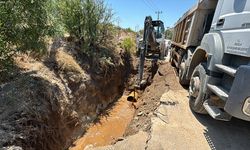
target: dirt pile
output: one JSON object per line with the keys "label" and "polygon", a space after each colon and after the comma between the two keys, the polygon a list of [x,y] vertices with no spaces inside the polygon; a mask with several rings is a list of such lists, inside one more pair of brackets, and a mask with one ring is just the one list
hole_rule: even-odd
{"label": "dirt pile", "polygon": [[77,46],[68,46],[66,42],[60,40],[52,44],[50,57],[42,61],[38,61],[21,56],[17,59],[19,71],[17,76],[11,81],[0,86],[0,147],[19,146],[25,149],[64,149],[68,147],[76,136],[87,127],[87,125],[95,119],[99,113],[105,109],[109,104],[113,102],[122,94],[130,68],[130,56],[122,52],[118,55],[114,55],[110,57],[99,57],[99,60],[94,61],[77,52]]}
{"label": "dirt pile", "polygon": [[[149,61],[147,61],[145,67],[146,70],[151,70],[146,72],[146,76],[148,81],[149,81],[150,85],[146,87],[144,91],[141,93],[137,103],[137,109],[134,118],[128,127],[126,131],[125,136],[133,135],[137,133],[141,130],[146,132],[150,132],[151,124],[151,118],[154,114],[153,113],[155,109],[159,106],[161,97],[164,92],[169,89],[169,85],[174,81],[176,81],[168,74],[172,74],[173,72],[172,68],[167,65],[166,66],[167,62],[163,61],[159,61],[155,63],[149,63]],[[173,85],[171,88],[175,88]],[[154,65],[152,67],[152,64],[156,64]]]}

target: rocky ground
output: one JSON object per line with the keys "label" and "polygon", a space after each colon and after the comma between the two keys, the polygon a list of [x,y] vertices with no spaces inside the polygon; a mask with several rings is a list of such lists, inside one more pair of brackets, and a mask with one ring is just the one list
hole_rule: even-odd
{"label": "rocky ground", "polygon": [[[155,98],[153,93],[149,97],[149,101],[147,95],[147,88],[141,98],[143,103],[138,109],[132,122],[126,132],[128,136],[112,145],[94,148],[86,148],[93,150],[124,150],[128,149],[135,150],[146,150],[188,149],[221,150],[226,149],[233,150],[237,149],[240,150],[249,149],[250,145],[250,123],[245,121],[239,120],[234,118],[229,122],[225,122],[213,120],[209,115],[197,115],[190,110],[188,100],[188,93],[186,89],[179,85],[174,69],[170,65],[169,63],[165,63],[163,67],[159,67],[159,73],[164,75],[162,76],[158,76],[156,75],[154,79],[157,83],[152,83],[152,87],[148,87],[150,92],[155,92]],[[159,99],[157,92],[161,93],[162,90],[164,90]],[[160,89],[157,87],[160,83]],[[162,68],[164,72],[161,71]],[[148,107],[144,105],[149,105]]]}

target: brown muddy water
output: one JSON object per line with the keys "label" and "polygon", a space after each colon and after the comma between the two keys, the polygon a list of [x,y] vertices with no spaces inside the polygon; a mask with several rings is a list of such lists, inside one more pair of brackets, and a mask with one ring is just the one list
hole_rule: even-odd
{"label": "brown muddy water", "polygon": [[116,141],[118,138],[122,137],[127,127],[133,118],[135,111],[134,105],[131,102],[127,101],[127,96],[122,96],[118,101],[114,103],[112,107],[105,112],[105,114],[101,115],[96,123],[91,124],[90,127],[83,136],[74,142],[73,146],[68,149],[71,150],[82,150],[88,146],[93,146],[95,147],[109,145]]}

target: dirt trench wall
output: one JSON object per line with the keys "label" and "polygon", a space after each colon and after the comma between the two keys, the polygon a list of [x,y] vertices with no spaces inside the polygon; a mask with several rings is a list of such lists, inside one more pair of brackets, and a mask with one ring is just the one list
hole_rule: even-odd
{"label": "dirt trench wall", "polygon": [[97,115],[106,108],[120,96],[124,88],[125,83],[129,73],[130,67],[128,55],[120,55],[120,63],[110,66],[103,72],[96,73],[94,72],[84,70],[76,59],[70,55],[63,49],[59,49],[51,60],[45,63],[34,61],[32,63],[26,62],[20,65],[22,68],[18,77],[11,82],[1,85],[0,90],[0,148],[5,147],[7,150],[9,146],[19,146],[24,149],[44,149],[48,150],[61,149],[65,149],[70,145],[77,130],[84,130],[90,122],[96,119]]}

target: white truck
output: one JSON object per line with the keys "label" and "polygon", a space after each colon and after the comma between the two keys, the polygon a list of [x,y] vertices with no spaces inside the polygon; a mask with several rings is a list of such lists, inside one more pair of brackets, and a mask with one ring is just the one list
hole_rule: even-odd
{"label": "white truck", "polygon": [[191,109],[195,112],[203,114],[207,113],[215,119],[220,120],[229,121],[233,117],[239,118],[250,122],[250,0],[199,0],[195,6],[183,15],[177,22],[174,28],[174,35],[172,40],[170,58],[171,64],[177,68],[179,76],[179,82],[183,85],[189,85],[189,100]]}

